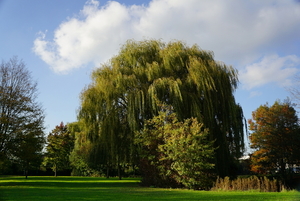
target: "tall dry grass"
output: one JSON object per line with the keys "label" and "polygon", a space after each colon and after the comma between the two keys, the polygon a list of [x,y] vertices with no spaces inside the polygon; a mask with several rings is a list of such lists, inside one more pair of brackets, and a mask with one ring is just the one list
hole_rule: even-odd
{"label": "tall dry grass", "polygon": [[228,177],[222,178],[218,178],[213,187],[211,190],[220,191],[250,191],[271,192],[279,192],[285,189],[282,183],[276,179],[268,179],[267,177],[263,177],[251,176],[252,177],[242,178],[240,177],[236,179],[232,180]]}

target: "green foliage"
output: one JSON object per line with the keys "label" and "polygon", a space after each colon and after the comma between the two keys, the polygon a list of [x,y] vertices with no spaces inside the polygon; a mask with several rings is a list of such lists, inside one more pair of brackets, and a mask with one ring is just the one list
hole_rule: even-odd
{"label": "green foliage", "polygon": [[144,125],[144,121],[152,118],[157,115],[160,109],[160,104],[172,105],[173,109],[180,121],[194,117],[210,130],[208,139],[214,142],[216,163],[218,174],[222,176],[229,174],[232,159],[241,157],[244,146],[243,113],[241,108],[235,101],[233,94],[237,86],[238,80],[236,70],[220,62],[215,61],[212,52],[202,50],[196,45],[190,47],[179,41],[174,41],[166,44],[158,40],[151,40],[139,41],[129,40],[122,47],[120,53],[92,73],[92,83],[81,93],[81,106],[78,119],[84,123],[86,130],[85,134],[93,146],[92,151],[101,158],[98,163],[116,166],[129,163],[136,163],[138,157],[137,148],[134,144],[134,133],[141,130]]}
{"label": "green foliage", "polygon": [[36,101],[37,95],[37,83],[33,81],[30,73],[23,62],[16,57],[15,57],[6,62],[2,62],[0,65],[0,162],[2,167],[7,167],[8,164],[2,163],[10,161],[10,162],[19,165],[20,169],[23,169],[26,173],[32,166],[38,166],[41,158],[41,153],[44,143],[44,134],[43,130],[44,118],[44,112],[40,104]]}
{"label": "green foliage", "polygon": [[211,187],[214,178],[212,169],[215,168],[211,161],[212,161],[214,154],[213,142],[208,141],[208,130],[203,128],[203,124],[199,124],[195,118],[187,119],[183,122],[179,122],[175,114],[176,113],[167,114],[171,111],[166,112],[160,112],[159,115],[145,122],[145,128],[136,135],[137,143],[141,148],[143,153],[142,158],[144,165],[140,170],[144,173],[142,182],[147,185],[151,185],[163,187],[176,187],[183,186],[187,188],[198,189],[207,189]]}
{"label": "green foliage", "polygon": [[91,176],[99,173],[93,167],[97,166],[95,163],[99,162],[96,160],[91,160],[90,156],[91,154],[92,145],[90,141],[86,137],[84,130],[84,125],[80,122],[74,122],[68,124],[68,129],[70,132],[71,136],[74,136],[75,141],[74,142],[74,147],[70,155],[70,161],[72,169],[72,175],[75,176]]}
{"label": "green foliage", "polygon": [[18,157],[13,161],[18,164],[19,164],[22,169],[25,173],[26,179],[28,175],[28,170],[33,169],[39,169],[40,166],[42,162],[42,150],[44,147],[45,142],[44,135],[43,131],[40,129],[30,128],[31,132],[30,130],[26,135],[22,135],[18,137],[21,142],[19,142],[19,146],[18,149],[13,151],[14,155]]}
{"label": "green foliage", "polygon": [[232,180],[231,181],[229,177],[225,177],[224,179],[220,178],[218,178],[213,188],[211,189],[214,191],[220,191],[218,190],[227,191],[249,191],[270,192],[279,192],[284,189],[282,183],[275,179],[269,179],[266,177],[262,177],[252,176],[245,178],[239,177],[236,179]]}
{"label": "green foliage", "polygon": [[250,136],[251,148],[255,149],[255,151],[252,155],[251,160],[252,164],[251,167],[252,171],[260,173],[275,173],[277,170],[281,175],[285,177],[287,167],[293,166],[295,164],[299,165],[300,159],[298,151],[300,147],[300,138],[298,118],[295,110],[289,101],[282,103],[276,102],[271,106],[267,105],[263,105],[253,112],[253,119],[249,121],[249,128],[252,132]]}
{"label": "green foliage", "polygon": [[62,121],[60,125],[55,127],[49,135],[48,134],[47,141],[48,143],[46,147],[46,151],[44,160],[44,164],[51,167],[55,174],[56,177],[57,175],[57,171],[60,170],[66,170],[71,169],[69,158],[70,154],[73,149],[74,145],[74,138],[70,133],[68,130],[67,125],[63,125]]}

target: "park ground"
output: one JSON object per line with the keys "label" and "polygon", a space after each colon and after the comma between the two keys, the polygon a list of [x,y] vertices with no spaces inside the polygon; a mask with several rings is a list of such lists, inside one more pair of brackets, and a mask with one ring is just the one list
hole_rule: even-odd
{"label": "park ground", "polygon": [[31,201],[40,200],[44,201],[61,200],[87,200],[91,201],[96,200],[128,200],[132,201],[137,200],[153,201],[158,200],[207,200],[220,201],[224,200],[231,201],[258,201],[262,200],[283,201],[300,201],[300,193],[296,191],[290,191],[266,193],[251,191],[238,192],[210,191],[200,191],[177,189],[147,188],[139,186],[139,179],[135,178],[128,178],[121,180],[114,178],[109,179],[93,177],[30,177],[26,180],[25,177],[15,176],[0,176],[0,200],[10,201],[14,200]]}

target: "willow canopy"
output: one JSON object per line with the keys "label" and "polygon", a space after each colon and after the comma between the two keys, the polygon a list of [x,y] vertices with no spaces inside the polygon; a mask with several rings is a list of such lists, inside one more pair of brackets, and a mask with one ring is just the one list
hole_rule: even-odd
{"label": "willow canopy", "polygon": [[88,136],[92,141],[105,142],[105,150],[110,152],[114,161],[127,160],[132,156],[132,149],[133,133],[142,128],[145,120],[153,118],[161,109],[160,104],[171,105],[179,120],[195,117],[209,129],[210,134],[209,139],[215,141],[216,153],[216,165],[219,175],[227,175],[230,168],[230,160],[241,155],[244,146],[243,119],[242,109],[236,102],[233,94],[238,84],[237,71],[233,68],[222,63],[214,60],[213,52],[202,50],[196,45],[190,47],[180,41],[165,43],[159,40],[148,40],[140,41],[128,40],[121,48],[120,52],[108,62],[103,64],[92,73],[92,83],[81,93],[81,106],[78,118],[84,120],[88,132]]}

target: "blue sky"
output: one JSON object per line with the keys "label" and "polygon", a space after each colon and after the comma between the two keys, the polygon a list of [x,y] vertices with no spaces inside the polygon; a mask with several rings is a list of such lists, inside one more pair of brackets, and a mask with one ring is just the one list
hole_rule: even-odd
{"label": "blue sky", "polygon": [[239,70],[240,85],[235,94],[236,100],[243,107],[246,119],[251,118],[251,112],[267,102],[271,104],[278,99],[283,100],[291,95],[286,89],[296,85],[294,76],[299,73],[300,65],[300,2],[295,0],[267,0],[263,1],[251,0],[247,1],[233,0],[155,0],[151,1],[125,0],[116,1],[76,0],[0,0],[0,59],[6,61],[16,55],[25,62],[33,77],[38,82],[39,94],[38,100],[42,103],[46,113],[45,125],[47,133],[62,121],[66,123],[76,121],[76,112],[80,104],[79,99],[80,92],[90,83],[90,74],[94,68],[105,62],[119,51],[120,45],[129,39],[161,39],[166,42],[176,39],[184,41],[190,45],[197,43],[202,49],[214,51],[215,58]]}

